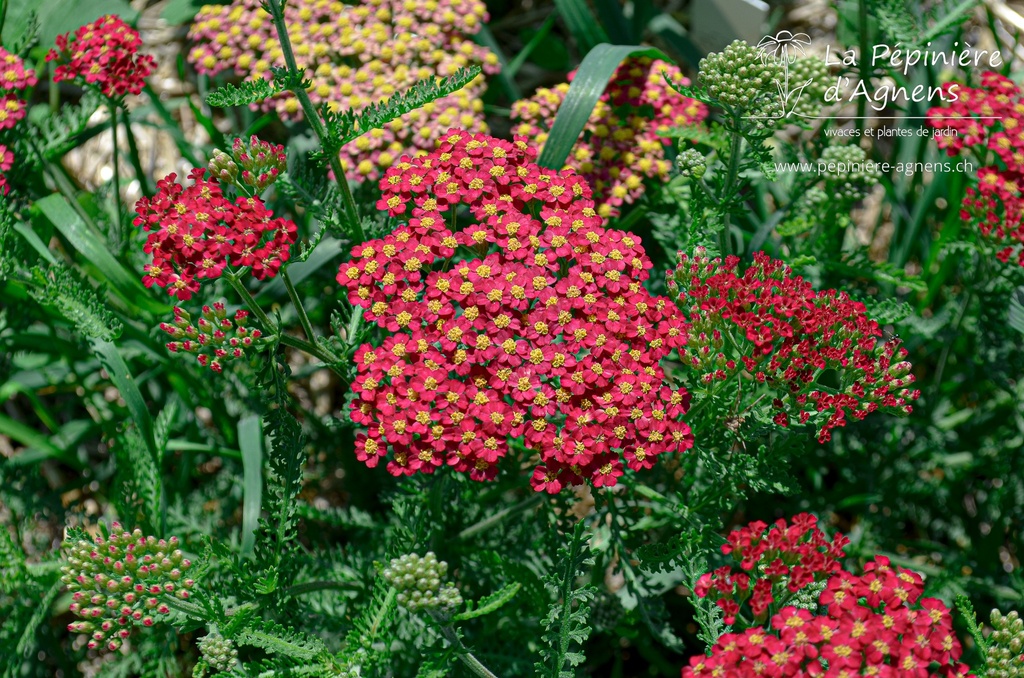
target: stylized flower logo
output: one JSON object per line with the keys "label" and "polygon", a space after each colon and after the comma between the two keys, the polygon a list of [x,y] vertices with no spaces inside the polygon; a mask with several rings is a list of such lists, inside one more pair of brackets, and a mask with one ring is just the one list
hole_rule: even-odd
{"label": "stylized flower logo", "polygon": [[811,44],[810,36],[805,33],[794,34],[787,30],[782,30],[773,36],[764,36],[757,46],[763,64],[767,64],[770,60],[780,64],[783,72],[783,81],[775,80],[781,98],[786,112],[783,118],[792,115],[803,90],[812,80],[803,83],[794,89],[790,89],[789,74],[789,66],[797,60],[797,54],[804,56],[804,47]]}
{"label": "stylized flower logo", "polygon": [[795,61],[796,55],[790,53],[791,48],[803,56],[803,47],[811,45],[810,37],[805,33],[794,34],[787,30],[781,30],[774,36],[766,36],[758,43],[757,47],[761,55],[762,62],[766,63],[770,58],[786,65]]}

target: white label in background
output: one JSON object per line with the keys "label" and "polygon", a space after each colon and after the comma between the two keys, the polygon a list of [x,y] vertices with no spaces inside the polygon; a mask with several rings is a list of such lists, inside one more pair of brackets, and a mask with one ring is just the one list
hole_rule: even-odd
{"label": "white label in background", "polygon": [[738,38],[756,46],[765,33],[769,9],[768,4],[762,0],[694,0],[691,4],[691,36],[695,44],[705,53],[721,51],[729,44]]}

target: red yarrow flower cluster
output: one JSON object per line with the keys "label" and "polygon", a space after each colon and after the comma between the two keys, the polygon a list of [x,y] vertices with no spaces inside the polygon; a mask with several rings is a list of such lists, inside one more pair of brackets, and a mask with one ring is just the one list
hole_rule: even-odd
{"label": "red yarrow flower cluster", "polygon": [[154,257],[144,276],[144,285],[166,287],[169,294],[181,300],[188,300],[198,291],[200,280],[218,278],[227,266],[250,267],[257,280],[274,277],[289,257],[291,244],[295,241],[297,226],[289,220],[275,217],[259,197],[238,197],[233,202],[224,196],[219,181],[205,178],[207,169],[195,169],[188,175],[193,183],[187,187],[178,184],[173,173],[157,183],[157,195],[137,201],[135,224],[150,232],[144,250]]}
{"label": "red yarrow flower cluster", "polygon": [[56,48],[49,51],[46,56],[46,61],[54,61],[58,64],[54,72],[54,82],[81,80],[96,87],[107,97],[114,98],[130,93],[136,95],[142,91],[145,80],[157,66],[153,56],[138,53],[142,43],[139,33],[115,15],[107,15],[77,29],[72,38],[70,33],[56,38]]}
{"label": "red yarrow flower cluster", "polygon": [[[0,90],[3,94],[0,98],[0,138],[8,134],[27,113],[27,103],[21,96],[22,91],[37,84],[37,78],[34,71],[25,67],[24,60],[0,47]],[[5,173],[13,166],[14,155],[6,144],[0,142],[0,190],[5,196],[9,191]]]}
{"label": "red yarrow flower cluster", "polygon": [[959,99],[946,107],[936,107],[929,110],[929,124],[944,133],[936,136],[936,143],[953,157],[965,149],[972,152],[982,165],[977,174],[977,186],[968,188],[961,208],[961,219],[977,225],[983,236],[998,245],[997,258],[1005,264],[1014,258],[1019,265],[1024,266],[1024,136],[1024,92],[1017,83],[995,72],[985,72],[981,88],[970,88],[954,83],[946,84],[946,91],[954,90]]}
{"label": "red yarrow flower cluster", "polygon": [[765,523],[757,521],[731,532],[721,550],[739,562],[741,570],[736,572],[728,565],[701,576],[695,587],[695,594],[701,598],[712,597],[723,611],[725,624],[734,624],[744,602],[749,606],[752,618],[760,623],[764,621],[771,604],[777,602],[780,590],[796,593],[816,582],[822,581],[840,568],[839,560],[845,556],[844,548],[850,541],[838,533],[830,542],[817,525],[817,519],[811,514],[803,513],[795,516],[788,522],[781,518],[769,529]]}
{"label": "red yarrow flower cluster", "polygon": [[493,479],[514,438],[541,457],[531,480],[535,490],[556,493],[568,484],[614,485],[625,465],[635,470],[651,467],[657,455],[691,447],[690,428],[679,420],[689,404],[686,391],[667,388],[659,361],[685,341],[685,326],[669,300],[651,295],[641,286],[651,265],[636,235],[604,228],[585,180],[570,170],[545,170],[534,163],[535,152],[519,137],[514,143],[451,129],[434,152],[416,159],[405,157],[382,178],[379,208],[408,220],[387,237],[356,246],[337,276],[353,304],[391,335],[378,346],[364,344],[355,355],[359,374],[353,383],[352,420],[368,428],[356,438],[357,457],[372,467],[391,452],[387,467],[392,474],[428,473],[445,464],[478,480]]}
{"label": "red yarrow flower cluster", "polygon": [[[743,572],[733,573],[729,567],[704,575],[695,593],[702,597],[712,592],[723,595],[720,584],[737,575],[749,585],[733,589],[749,596],[759,585],[779,597],[758,610],[750,602],[755,625],[740,632],[722,634],[709,654],[692,657],[681,678],[769,676],[792,678],[810,676],[910,678],[932,676],[963,677],[971,675],[969,667],[959,661],[963,649],[952,628],[952,612],[941,600],[923,597],[924,585],[919,573],[893,565],[887,557],[879,556],[868,562],[860,576],[842,569],[837,563],[848,540],[837,534],[830,543],[822,535],[801,544],[790,539],[790,534],[804,534],[815,518],[802,513],[792,519],[792,526],[781,520],[765,535],[765,523],[756,522],[732,534],[723,551],[739,558]],[[811,560],[817,587],[793,587],[796,575],[779,575],[785,566],[791,571]],[[749,586],[751,571],[761,576]],[[809,593],[813,594],[810,600],[793,600]],[[794,558],[794,547],[807,551]],[[809,529],[812,535],[820,535],[816,526]]]}
{"label": "red yarrow flower cluster", "polygon": [[174,339],[167,344],[168,351],[195,354],[199,364],[217,373],[222,373],[224,362],[244,357],[248,349],[257,346],[262,336],[260,330],[246,328],[249,312],[243,309],[236,311],[232,318],[228,318],[226,307],[223,302],[216,302],[211,306],[203,306],[201,316],[193,326],[190,313],[175,306],[173,323],[161,323],[159,328]]}
{"label": "red yarrow flower cluster", "polygon": [[[334,0],[289,0],[283,9],[297,64],[312,84],[308,92],[315,105],[328,107],[333,111],[362,110],[412,86],[417,80],[451,76],[460,68],[477,65],[487,74],[496,73],[500,67],[497,56],[471,39],[487,21],[486,5],[480,0],[364,0],[346,3]],[[341,161],[349,180],[374,181],[405,152],[433,150],[439,137],[452,125],[483,133],[487,128],[482,114],[485,79],[480,76],[459,91],[410,112],[381,129],[373,130],[341,148]],[[199,72],[211,75],[226,71],[247,79],[272,79],[271,67],[286,65],[273,22],[259,0],[239,0],[227,5],[206,5],[197,15],[188,35],[194,46],[187,57]],[[303,114],[296,98],[283,94],[254,105],[294,120]]]}
{"label": "red yarrow flower cluster", "polygon": [[[783,263],[760,252],[754,254],[754,263],[740,274],[738,257],[709,259],[705,248],[696,248],[693,255],[679,253],[679,267],[668,274],[668,288],[676,296],[690,326],[690,337],[681,354],[699,384],[712,384],[739,376],[750,378],[772,390],[776,424],[785,427],[794,419],[803,426],[813,417],[822,420],[818,433],[819,442],[828,442],[834,429],[845,425],[849,417],[858,421],[880,408],[907,414],[920,392],[909,387],[915,381],[898,338],[883,341],[880,325],[866,316],[866,306],[833,289],[819,292]],[[820,386],[815,379],[824,370],[836,370],[839,388]]]}
{"label": "red yarrow flower cluster", "polygon": [[[704,104],[680,95],[669,86],[665,79],[665,74],[674,82],[689,84],[677,67],[663,61],[641,57],[626,59],[612,77],[594,110],[582,135],[567,160],[567,164],[584,176],[592,187],[599,214],[604,217],[619,215],[622,204],[631,204],[644,194],[644,178],[667,179],[672,165],[664,156],[668,140],[659,135],[674,127],[697,124],[708,115]],[[567,82],[552,89],[540,88],[533,97],[512,104],[512,118],[520,123],[513,128],[515,133],[528,137],[541,148],[547,141],[552,124],[569,88]],[[575,76],[574,72],[569,75],[570,83]]]}

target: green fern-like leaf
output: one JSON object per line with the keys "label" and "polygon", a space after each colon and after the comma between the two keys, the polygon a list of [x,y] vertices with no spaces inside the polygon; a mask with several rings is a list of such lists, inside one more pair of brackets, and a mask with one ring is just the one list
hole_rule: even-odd
{"label": "green fern-like leaf", "polygon": [[35,267],[31,270],[32,279],[35,285],[29,288],[30,296],[41,305],[50,307],[71,324],[80,335],[86,338],[111,341],[121,335],[122,323],[105,307],[100,295],[69,268],[58,263],[45,268]]}
{"label": "green fern-like leaf", "polygon": [[906,50],[924,46],[929,42],[963,24],[980,0],[944,0],[934,3],[919,15],[915,15],[911,7],[918,7],[922,3],[909,3],[905,0],[871,0],[870,12],[878,21],[880,29],[891,38],[893,44],[898,44]]}
{"label": "green fern-like leaf", "polygon": [[208,93],[206,101],[209,105],[222,108],[247,105],[260,102],[283,91],[274,84],[263,79],[243,81],[238,87],[229,83]]}
{"label": "green fern-like leaf", "polygon": [[338,153],[343,146],[374,129],[379,129],[396,119],[429,103],[450,95],[466,86],[481,73],[481,69],[477,66],[460,69],[451,76],[439,79],[429,78],[417,81],[409,89],[395,94],[385,101],[371,105],[362,111],[324,112],[323,116],[328,130],[327,138],[324,142],[323,157]]}
{"label": "green fern-like leaf", "polygon": [[257,647],[271,654],[286,657],[302,665],[315,664],[327,664],[328,650],[321,640],[292,630],[270,621],[258,621],[236,633],[233,639],[240,644]]}
{"label": "green fern-like leaf", "polygon": [[869,316],[881,324],[892,324],[900,322],[908,318],[913,312],[913,308],[907,303],[893,298],[890,298],[879,301],[868,299],[864,300]]}
{"label": "green fern-like leaf", "polygon": [[[34,146],[46,161],[56,161],[74,148],[80,145],[89,137],[102,132],[102,125],[89,129],[89,121],[103,102],[101,95],[90,89],[85,92],[78,103],[62,105],[58,115],[50,115],[38,118],[30,118],[31,122],[28,133]],[[24,158],[26,162],[37,163],[40,156],[32,152],[18,154],[18,158]]]}
{"label": "green fern-like leaf", "polygon": [[576,581],[584,572],[587,566],[593,565],[595,559],[590,555],[589,542],[583,522],[579,522],[575,526],[568,545],[559,550],[559,558],[554,572],[545,578],[550,591],[557,599],[550,607],[547,616],[540,622],[546,631],[542,638],[544,645],[540,651],[544,661],[535,663],[536,675],[551,678],[574,678],[573,668],[583,663],[586,657],[581,648],[589,636],[591,629],[587,622],[591,601],[595,598],[596,587],[588,584],[580,585]]}
{"label": "green fern-like leaf", "polygon": [[137,428],[133,425],[129,425],[122,434],[112,441],[111,448],[117,463],[118,473],[124,484],[120,510],[126,515],[132,515],[134,521],[146,526],[148,532],[156,532],[158,525],[153,522],[158,518],[163,488],[159,468]]}
{"label": "green fern-like leaf", "polygon": [[17,591],[27,582],[28,578],[25,562],[25,555],[20,547],[14,541],[6,524],[0,524],[0,593],[12,594]]}
{"label": "green fern-like leaf", "polygon": [[397,592],[382,577],[378,577],[375,582],[370,601],[363,609],[362,614],[354,620],[353,627],[346,637],[345,646],[339,657],[343,667],[349,671],[348,675],[360,675],[369,674],[370,668],[386,661],[392,643],[384,641],[390,637],[392,624],[397,612]]}
{"label": "green fern-like leaf", "polygon": [[14,272],[17,266],[17,259],[13,256],[15,252],[15,240],[16,234],[13,228],[13,218],[8,209],[6,199],[0,196],[0,283],[8,279]]}
{"label": "green fern-like leaf", "polygon": [[483,616],[495,611],[511,601],[514,596],[519,592],[521,586],[518,582],[514,582],[505,586],[496,592],[481,599],[474,608],[471,600],[467,605],[467,610],[452,617],[456,621],[463,621]]}
{"label": "green fern-like leaf", "polygon": [[260,520],[260,533],[256,541],[255,553],[257,561],[265,571],[261,587],[264,594],[274,593],[279,582],[289,580],[291,576],[283,576],[282,569],[288,567],[295,539],[298,520],[296,497],[301,488],[303,469],[306,458],[305,439],[300,424],[287,408],[289,401],[286,385],[289,368],[279,354],[276,360],[267,366],[259,378],[258,383],[264,399],[263,421],[265,434],[270,439],[269,456],[269,473],[267,479],[267,498],[264,503],[270,518]]}

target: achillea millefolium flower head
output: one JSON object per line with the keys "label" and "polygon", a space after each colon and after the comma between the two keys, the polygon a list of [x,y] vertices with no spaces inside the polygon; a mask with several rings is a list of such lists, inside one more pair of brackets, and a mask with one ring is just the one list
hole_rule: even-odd
{"label": "achillea millefolium flower head", "polygon": [[379,182],[383,195],[377,207],[407,221],[385,238],[357,245],[337,276],[353,304],[366,309],[365,317],[391,334],[379,345],[364,344],[355,354],[359,374],[353,383],[352,420],[365,428],[355,443],[358,457],[372,467],[386,457],[391,474],[429,473],[445,464],[478,480],[493,478],[517,437],[538,461],[533,477],[534,488],[554,493],[567,484],[614,485],[626,465],[636,470],[650,467],[658,455],[691,447],[690,430],[680,419],[688,404],[687,392],[666,387],[660,360],[686,340],[685,326],[676,308],[667,299],[653,296],[642,286],[651,265],[637,236],[603,227],[584,179],[571,170],[545,170],[535,164],[533,149],[521,137],[512,142],[452,129],[434,152],[419,158],[403,157]]}
{"label": "achillea millefolium flower head", "polygon": [[[876,556],[864,566],[862,574],[853,574],[840,566],[848,539],[838,534],[829,542],[820,531],[813,516],[801,513],[788,522],[780,519],[771,529],[760,520],[733,532],[721,550],[740,561],[741,571],[727,565],[701,577],[694,593],[699,597],[712,597],[725,613],[725,623],[734,624],[742,612],[743,629],[721,635],[709,654],[694,656],[682,672],[682,678],[755,675],[777,677],[825,675],[851,678],[868,675],[901,678],[905,676],[967,677],[971,669],[960,661],[962,646],[954,631],[951,611],[940,599],[924,597],[924,581],[919,573],[895,565],[885,556]],[[805,592],[812,594],[808,600],[795,601]]]}
{"label": "achillea millefolium flower head", "polygon": [[153,57],[139,52],[142,42],[139,34],[116,15],[107,15],[77,29],[73,35],[65,34],[56,38],[56,48],[49,51],[46,56],[46,61],[55,61],[54,81],[79,80],[96,87],[106,96],[112,98],[119,97],[129,93],[137,95],[142,91],[145,79],[155,70],[156,63]]}
{"label": "achillea millefolium flower head", "polygon": [[[314,85],[308,92],[315,105],[325,104],[335,110],[360,110],[391,97],[421,79],[451,76],[460,68],[479,64],[487,74],[497,72],[499,65],[496,55],[471,40],[487,19],[486,6],[479,0],[368,0],[352,5],[333,0],[290,0],[285,6],[285,16],[297,63]],[[211,75],[229,70],[246,79],[272,78],[271,67],[286,65],[271,18],[261,7],[261,0],[242,0],[229,5],[207,5],[200,10],[188,34],[194,46],[187,57],[199,72]],[[483,75],[458,92],[409,113],[385,127],[362,136],[342,148],[341,159],[350,180],[375,180],[404,153],[414,149],[429,151],[443,132],[455,124],[471,131],[487,131],[482,115]],[[292,119],[301,115],[299,104],[293,96],[284,94],[261,103],[262,108]]]}
{"label": "achillea millefolium flower head", "polygon": [[929,110],[929,125],[945,133],[936,136],[937,144],[952,156],[967,148],[976,153],[986,163],[977,172],[977,186],[968,188],[961,208],[961,219],[976,224],[983,236],[998,247],[997,258],[1005,264],[1014,258],[1020,266],[1024,266],[1024,128],[1024,91],[1017,83],[995,72],[985,72],[981,88],[971,88],[955,83],[948,84],[945,91],[956,94],[956,101]]}
{"label": "achillea millefolium flower head", "polygon": [[[907,414],[920,392],[911,388],[914,378],[899,339],[882,340],[880,324],[867,317],[865,305],[836,290],[817,291],[785,265],[761,252],[755,253],[753,265],[740,272],[738,257],[710,258],[704,248],[696,248],[693,254],[679,253],[679,266],[669,273],[668,284],[689,324],[689,340],[680,353],[696,383],[707,384],[728,380],[745,370],[751,379],[772,389],[776,425],[788,427],[794,418],[801,425],[815,418],[820,443],[830,440],[832,430],[845,425],[848,418],[859,420],[880,408]],[[823,370],[835,370],[840,388],[820,386],[815,379]]]}
{"label": "achillea millefolium flower head", "polygon": [[289,220],[275,217],[259,197],[237,197],[233,202],[224,196],[221,185],[216,178],[206,178],[207,170],[199,167],[188,174],[193,183],[186,187],[176,182],[176,175],[172,173],[157,183],[157,192],[153,197],[139,199],[134,224],[150,232],[143,250],[152,255],[152,263],[145,268],[144,283],[147,287],[154,285],[167,288],[169,294],[185,301],[199,290],[200,280],[218,278],[228,266],[249,266],[257,279],[273,278],[290,256],[290,247],[296,238],[297,226]]}
{"label": "achillea millefolium flower head", "polygon": [[[659,135],[674,127],[696,124],[706,117],[707,109],[703,104],[678,94],[666,83],[665,76],[674,82],[688,83],[677,67],[662,61],[643,57],[627,59],[617,70],[595,108],[581,137],[567,159],[567,165],[577,170],[591,185],[599,216],[618,216],[623,204],[631,204],[644,194],[644,179],[653,178],[663,181],[667,179],[672,163],[665,158],[665,150],[670,140]],[[532,97],[512,104],[512,119],[520,123],[513,128],[516,134],[526,137],[541,150],[547,140],[552,124],[569,88],[569,83],[552,88],[540,88]],[[575,75],[574,71],[569,76],[570,83]]]}
{"label": "achillea millefolium flower head", "polygon": [[10,190],[5,173],[13,166],[14,154],[3,141],[12,142],[6,135],[14,135],[13,128],[27,115],[27,103],[22,97],[22,91],[37,84],[37,79],[34,70],[25,67],[24,60],[0,46],[0,190],[5,196]]}

